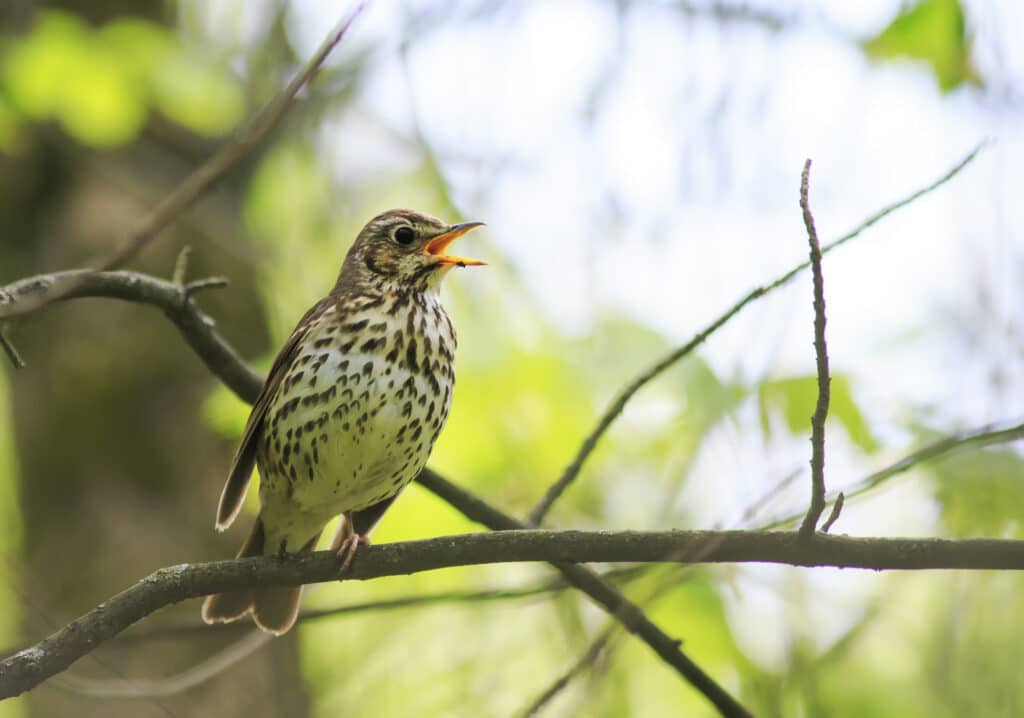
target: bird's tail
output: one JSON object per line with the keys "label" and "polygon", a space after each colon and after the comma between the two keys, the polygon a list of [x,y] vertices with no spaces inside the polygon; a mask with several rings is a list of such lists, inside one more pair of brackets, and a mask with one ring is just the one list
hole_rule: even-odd
{"label": "bird's tail", "polygon": [[[258,628],[275,635],[283,635],[296,623],[302,591],[302,585],[251,589],[211,595],[206,598],[202,607],[202,619],[207,623],[235,621],[251,611]],[[265,554],[263,522],[258,516],[250,534],[236,558],[259,556]],[[309,551],[314,548],[319,537],[319,532],[300,550]]]}

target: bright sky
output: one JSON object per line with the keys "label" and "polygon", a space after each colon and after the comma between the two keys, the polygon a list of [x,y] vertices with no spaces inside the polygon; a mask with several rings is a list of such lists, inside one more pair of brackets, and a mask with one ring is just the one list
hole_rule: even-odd
{"label": "bright sky", "polygon": [[[360,101],[363,129],[377,122],[411,135],[415,117],[443,164],[455,196],[469,218],[487,220],[491,237],[520,272],[549,316],[571,333],[585,333],[597,313],[616,307],[642,318],[675,340],[685,341],[757,284],[765,283],[806,257],[807,245],[797,201],[803,160],[813,158],[811,202],[823,241],[837,237],[883,206],[933,181],[986,137],[995,141],[970,168],[947,186],[877,226],[824,263],[832,370],[853,375],[855,393],[876,427],[896,427],[908,405],[935,407],[937,423],[953,428],[1022,418],[1022,405],[1005,399],[1024,396],[1024,237],[1024,175],[1024,50],[1017,36],[1024,25],[1024,4],[1016,0],[970,0],[965,3],[976,46],[975,63],[991,84],[987,89],[963,88],[943,97],[926,67],[905,63],[871,65],[855,42],[884,28],[902,4],[897,0],[747,3],[792,19],[793,26],[774,35],[758,25],[683,18],[666,2],[633,3],[623,23],[609,1],[507,2],[509,9],[475,20],[471,3],[373,2],[340,55],[375,48]],[[811,285],[806,275],[790,289],[750,308],[702,351],[721,375],[747,378],[813,373]],[[749,481],[723,487],[722,476],[782,476],[805,461],[806,441],[795,441],[793,450],[765,456],[765,446],[726,435],[706,446],[687,499],[703,503],[713,520],[727,520],[766,485]],[[934,530],[934,512],[911,481],[897,491],[846,510],[840,531],[924,534]],[[763,627],[783,624],[790,605],[778,598],[778,570],[758,571],[736,601],[735,619],[754,651],[770,662],[783,647]],[[386,131],[352,133],[349,118],[323,133],[324,150],[337,160],[339,176],[372,175],[409,161]],[[310,56],[347,2],[305,0],[293,3],[287,31],[303,56]],[[401,19],[409,9],[451,8],[426,26],[410,55],[409,87],[397,49]],[[871,576],[817,573],[806,581],[824,581],[851,601],[851,617],[859,594],[881,584]],[[255,33],[264,3],[221,2],[209,3],[209,17],[239,17]],[[841,436],[833,442],[835,481],[854,478],[875,467],[844,450]],[[885,438],[896,448],[906,437],[893,428]]]}

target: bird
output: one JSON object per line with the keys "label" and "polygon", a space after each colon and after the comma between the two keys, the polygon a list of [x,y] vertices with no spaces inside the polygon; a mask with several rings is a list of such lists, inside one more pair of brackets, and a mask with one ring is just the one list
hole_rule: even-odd
{"label": "bird", "polygon": [[[342,558],[341,576],[386,510],[424,467],[449,414],[454,386],[455,329],[439,298],[439,286],[452,267],[479,266],[483,261],[445,254],[448,245],[483,222],[448,223],[420,211],[393,209],[377,215],[361,229],[347,254],[333,289],[305,313],[276,357],[249,416],[220,498],[215,527],[224,532],[239,515],[254,468],[258,466],[260,510],[237,558],[313,551],[326,524],[340,514],[342,519],[330,547]],[[251,613],[258,628],[279,636],[295,625],[303,588],[274,586],[216,594],[206,597],[200,614],[206,623],[231,622]]]}

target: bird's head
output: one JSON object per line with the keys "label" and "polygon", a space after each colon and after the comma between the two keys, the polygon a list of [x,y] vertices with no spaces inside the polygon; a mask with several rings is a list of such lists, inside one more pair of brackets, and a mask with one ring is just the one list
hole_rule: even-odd
{"label": "bird's head", "polygon": [[339,286],[351,282],[395,291],[410,290],[424,291],[438,286],[442,278],[452,267],[485,265],[482,261],[446,254],[445,249],[456,239],[484,223],[478,222],[450,224],[428,214],[404,209],[388,210],[371,219],[358,235],[347,256],[339,279]]}

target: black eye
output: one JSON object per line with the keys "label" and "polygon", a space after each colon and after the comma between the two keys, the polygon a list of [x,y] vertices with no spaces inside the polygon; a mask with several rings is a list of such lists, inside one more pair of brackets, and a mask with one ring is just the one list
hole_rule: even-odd
{"label": "black eye", "polygon": [[395,241],[402,245],[409,245],[415,240],[415,234],[412,228],[407,226],[402,226],[395,231],[394,236]]}

